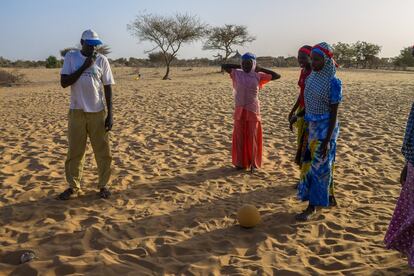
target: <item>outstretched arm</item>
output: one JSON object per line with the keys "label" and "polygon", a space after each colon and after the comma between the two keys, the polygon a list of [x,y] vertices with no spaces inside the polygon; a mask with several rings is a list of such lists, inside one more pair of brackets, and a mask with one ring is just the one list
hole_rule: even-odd
{"label": "outstretched arm", "polygon": [[272,76],[272,79],[270,80],[275,80],[280,78],[281,76],[281,75],[269,69],[263,68],[259,66],[256,66],[256,72],[262,72],[268,74]]}
{"label": "outstretched arm", "polygon": [[230,74],[232,69],[240,69],[241,67],[241,65],[231,64],[222,64],[221,66],[222,70],[223,70],[228,73]]}

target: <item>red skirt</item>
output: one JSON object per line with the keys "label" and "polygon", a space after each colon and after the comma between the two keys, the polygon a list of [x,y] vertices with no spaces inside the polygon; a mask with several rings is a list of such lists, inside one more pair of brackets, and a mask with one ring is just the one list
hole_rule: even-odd
{"label": "red skirt", "polygon": [[234,166],[245,169],[256,168],[260,168],[262,164],[262,129],[260,116],[253,112],[245,109],[241,107],[237,107],[234,116],[234,125],[232,143],[232,162]]}

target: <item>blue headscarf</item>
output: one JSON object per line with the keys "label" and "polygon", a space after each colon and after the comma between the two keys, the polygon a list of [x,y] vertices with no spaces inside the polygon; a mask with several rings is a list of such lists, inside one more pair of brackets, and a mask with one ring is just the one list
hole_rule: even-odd
{"label": "blue headscarf", "polygon": [[252,67],[250,72],[248,73],[254,73],[256,69],[256,55],[255,55],[252,53],[246,52],[248,53],[246,53],[241,57],[242,61],[245,60],[252,60]]}
{"label": "blue headscarf", "polygon": [[255,55],[252,53],[248,52],[246,53],[243,55],[242,55],[241,59],[244,60],[256,60],[256,55]]}

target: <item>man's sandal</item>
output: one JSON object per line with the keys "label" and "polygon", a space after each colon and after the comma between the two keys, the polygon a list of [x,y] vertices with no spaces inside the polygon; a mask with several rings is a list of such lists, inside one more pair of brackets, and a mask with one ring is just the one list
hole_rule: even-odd
{"label": "man's sandal", "polygon": [[67,189],[63,192],[60,194],[59,193],[58,199],[61,200],[68,200],[73,197],[73,196],[78,194],[78,191],[76,191],[72,188],[69,188]]}
{"label": "man's sandal", "polygon": [[106,188],[101,188],[99,192],[99,197],[103,199],[107,199],[111,196],[111,192]]}

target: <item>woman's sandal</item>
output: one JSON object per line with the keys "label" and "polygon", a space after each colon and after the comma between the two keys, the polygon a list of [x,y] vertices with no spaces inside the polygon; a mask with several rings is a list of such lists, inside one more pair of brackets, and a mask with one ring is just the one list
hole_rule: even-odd
{"label": "woman's sandal", "polygon": [[332,207],[336,207],[337,205],[337,203],[335,198],[332,194],[332,196],[329,196],[329,206]]}
{"label": "woman's sandal", "polygon": [[316,212],[316,208],[314,207],[309,207],[306,209],[301,213],[296,215],[295,218],[298,221],[308,221]]}

